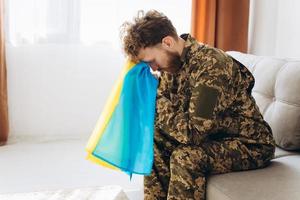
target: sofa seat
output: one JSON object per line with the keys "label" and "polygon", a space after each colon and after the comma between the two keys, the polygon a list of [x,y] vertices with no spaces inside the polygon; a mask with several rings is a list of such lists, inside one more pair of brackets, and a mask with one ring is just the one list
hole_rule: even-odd
{"label": "sofa seat", "polygon": [[294,152],[286,151],[276,147],[275,157],[267,168],[252,170],[215,175],[208,178],[207,191],[207,200],[300,200],[300,192],[299,188],[300,184],[300,153]]}

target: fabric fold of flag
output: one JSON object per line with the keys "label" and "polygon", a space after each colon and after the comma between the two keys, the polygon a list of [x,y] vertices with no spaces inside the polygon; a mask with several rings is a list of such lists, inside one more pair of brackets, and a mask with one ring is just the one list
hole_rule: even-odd
{"label": "fabric fold of flag", "polygon": [[106,167],[116,170],[121,170],[130,176],[130,181],[133,173],[143,175],[150,175],[152,170],[153,158],[154,123],[155,113],[156,92],[158,84],[158,80],[151,74],[149,66],[145,62],[135,63],[128,61],[123,69],[119,78],[115,84],[112,92],[109,97],[91,136],[86,147],[88,154],[86,158],[91,161]]}

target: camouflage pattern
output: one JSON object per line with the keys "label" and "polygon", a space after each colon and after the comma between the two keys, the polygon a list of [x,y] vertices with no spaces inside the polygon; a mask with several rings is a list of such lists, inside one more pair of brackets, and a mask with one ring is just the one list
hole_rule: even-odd
{"label": "camouflage pattern", "polygon": [[161,71],[157,93],[154,147],[154,162],[151,176],[144,176],[144,199],[149,200],[163,199],[172,200],[205,200],[206,179],[209,174],[216,174],[261,168],[266,167],[270,160],[274,158],[275,144],[270,126],[264,120],[251,93],[254,83],[254,78],[247,68],[226,53],[218,49],[199,43],[188,34],[180,36],[185,39],[185,47],[181,56],[183,64],[181,69],[173,74]]}

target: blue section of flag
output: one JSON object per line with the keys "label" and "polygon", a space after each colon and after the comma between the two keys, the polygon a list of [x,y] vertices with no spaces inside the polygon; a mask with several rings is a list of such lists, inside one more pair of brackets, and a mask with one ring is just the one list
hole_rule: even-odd
{"label": "blue section of flag", "polygon": [[130,70],[129,70],[124,79],[119,101],[105,130],[96,147],[93,152],[93,155],[119,168],[130,176],[130,180],[133,173],[138,174],[147,175],[151,174],[153,159],[154,122],[155,114],[156,91],[158,84],[158,80],[151,74],[149,66],[146,63],[142,62],[137,64]]}

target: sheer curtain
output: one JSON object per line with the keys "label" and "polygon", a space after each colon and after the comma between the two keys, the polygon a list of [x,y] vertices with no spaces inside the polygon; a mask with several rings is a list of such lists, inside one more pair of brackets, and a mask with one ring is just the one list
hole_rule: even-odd
{"label": "sheer curtain", "polygon": [[80,7],[80,0],[6,0],[7,36],[7,41],[15,45],[26,44],[49,43],[64,43],[77,42],[79,39],[78,31],[79,33]]}
{"label": "sheer curtain", "polygon": [[7,41],[13,45],[58,43],[72,43],[91,44],[107,42],[117,44],[119,33],[118,29],[124,20],[131,20],[139,9],[149,10],[150,9],[156,9],[161,11],[171,18],[179,32],[190,32],[190,22],[191,0],[167,0],[163,1],[155,0],[129,0],[125,1],[117,0],[6,0]]}

